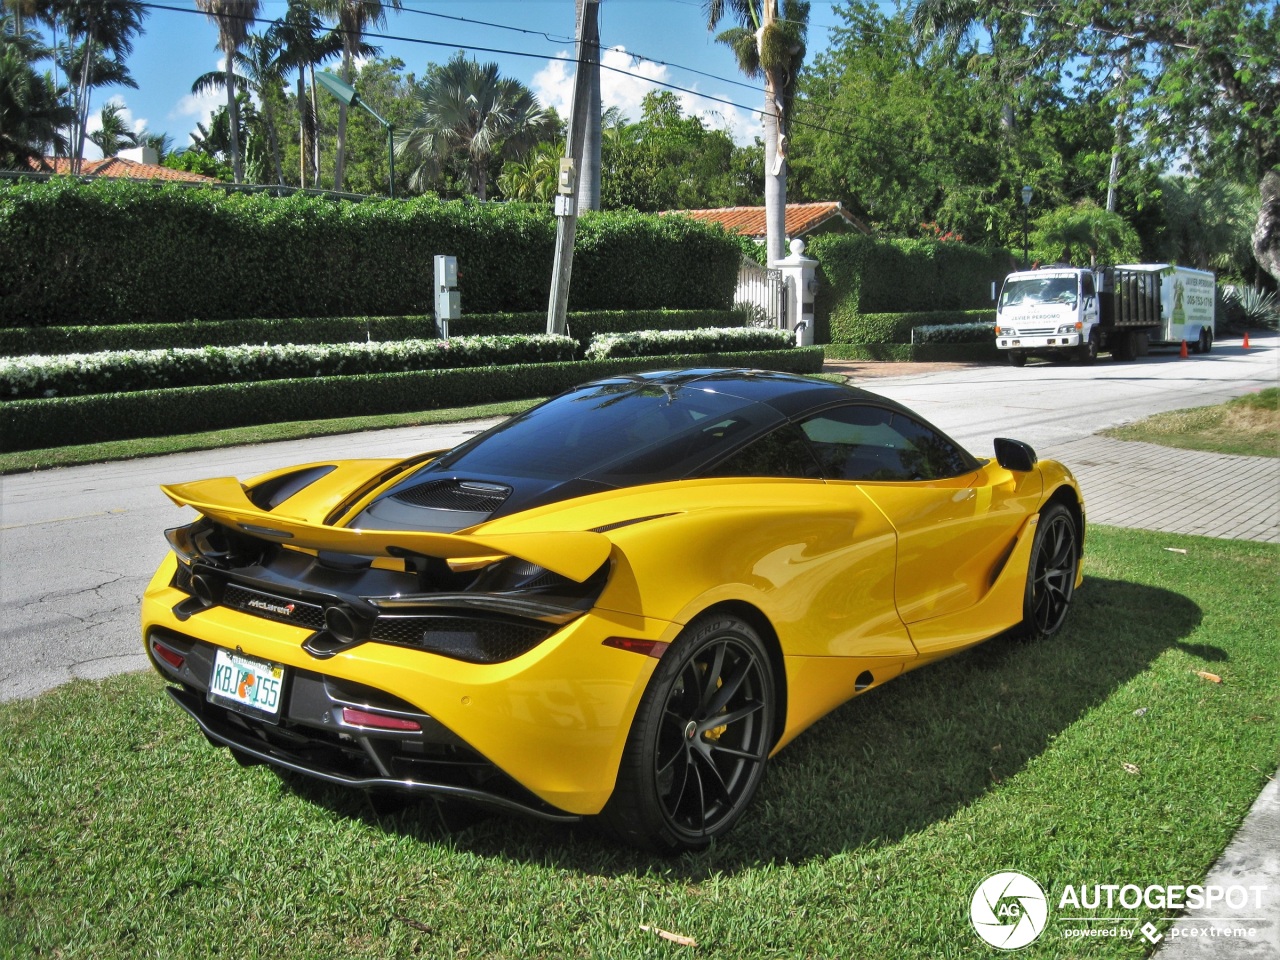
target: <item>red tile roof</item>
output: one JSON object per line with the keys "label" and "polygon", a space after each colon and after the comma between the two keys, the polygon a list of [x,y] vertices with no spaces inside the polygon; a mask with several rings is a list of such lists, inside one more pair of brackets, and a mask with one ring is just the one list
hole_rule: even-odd
{"label": "red tile roof", "polygon": [[[218,182],[215,178],[191,172],[176,170],[153,164],[145,164],[118,157],[96,160],[84,160],[81,165],[81,175],[146,180],[160,180],[202,183]],[[64,174],[71,174],[71,162],[69,158],[56,157],[45,157],[29,162],[29,167],[37,172]]]}
{"label": "red tile roof", "polygon": [[[857,218],[846,212],[838,201],[787,204],[785,219],[785,233],[789,237],[801,236],[826,223],[833,218],[840,218],[856,231],[869,235],[872,231]],[[664,213],[679,214],[701,220],[720,223],[728,230],[752,237],[764,237],[767,233],[765,221],[765,206],[694,210],[664,211]]]}

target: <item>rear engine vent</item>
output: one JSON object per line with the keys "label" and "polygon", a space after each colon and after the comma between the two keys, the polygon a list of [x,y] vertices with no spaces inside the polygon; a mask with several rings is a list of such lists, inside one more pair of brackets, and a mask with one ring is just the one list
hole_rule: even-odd
{"label": "rear engine vent", "polygon": [[411,505],[439,509],[490,513],[498,509],[511,493],[511,488],[498,484],[478,483],[450,480],[437,480],[418,485],[393,495],[392,499]]}
{"label": "rear engine vent", "polygon": [[372,629],[371,639],[390,644],[415,648],[474,663],[496,663],[512,659],[529,651],[557,629],[555,625],[494,619],[448,616],[417,616],[395,617],[382,616],[378,618]]}

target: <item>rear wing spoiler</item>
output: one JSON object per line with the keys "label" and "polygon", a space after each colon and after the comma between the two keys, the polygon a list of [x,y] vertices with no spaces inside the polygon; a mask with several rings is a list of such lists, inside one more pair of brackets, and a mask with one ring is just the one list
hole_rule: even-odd
{"label": "rear wing spoiler", "polygon": [[211,520],[255,538],[315,550],[326,550],[363,556],[403,556],[413,554],[451,560],[466,560],[508,556],[532,563],[577,582],[584,582],[604,564],[612,550],[611,540],[601,534],[587,531],[559,531],[521,534],[463,535],[416,531],[365,530],[323,525],[265,512],[250,501],[241,483],[233,476],[162,486],[163,493],[180,506],[189,506]]}

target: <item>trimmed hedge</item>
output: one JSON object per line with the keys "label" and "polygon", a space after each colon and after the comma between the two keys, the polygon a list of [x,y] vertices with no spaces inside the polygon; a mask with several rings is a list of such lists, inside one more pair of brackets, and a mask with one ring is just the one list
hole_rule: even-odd
{"label": "trimmed hedge", "polygon": [[417,370],[567,361],[575,359],[578,344],[572,338],[544,335],[485,337],[336,344],[216,347],[24,357],[0,360],[0,396],[20,398],[61,395],[66,396],[227,383],[243,383],[277,379],[401,372]]}
{"label": "trimmed hedge", "polygon": [[875,343],[851,344],[828,344],[823,347],[827,360],[858,360],[916,362],[945,362],[992,361],[1002,359],[993,337],[989,342],[950,344],[897,344]]}
{"label": "trimmed hedge", "polygon": [[[546,309],[551,278],[555,225],[550,208],[436,199],[341,201],[299,193],[284,197],[106,180],[82,184],[69,177],[43,182],[22,181],[0,184],[0,327],[228,319],[245,316],[286,317],[428,314],[433,308],[433,255],[444,252],[458,257],[462,303],[479,313]],[[739,261],[738,244],[717,227],[688,219],[623,212],[584,213],[578,225],[570,309],[725,309],[731,305]]]}
{"label": "trimmed hedge", "polygon": [[819,335],[836,342],[862,342],[837,333],[838,326],[854,316],[890,312],[920,312],[982,309],[991,307],[991,284],[1000,282],[1016,263],[1005,250],[986,250],[962,244],[917,240],[883,240],[856,234],[825,234],[814,237],[805,253],[820,262],[820,284],[814,303]]}
{"label": "trimmed hedge", "polygon": [[852,314],[842,313],[831,318],[831,343],[843,343],[862,344],[868,343],[907,344],[911,343],[911,331],[918,326],[953,325],[994,322],[995,312],[991,309],[966,311],[939,311],[906,313]]}
{"label": "trimmed hedge", "polygon": [[264,423],[380,414],[458,406],[550,395],[590,380],[628,372],[696,366],[737,366],[810,373],[820,372],[824,355],[818,346],[774,351],[636,358],[401,373],[237,383],[100,395],[11,401],[0,405],[4,449],[12,451],[148,436],[171,435],[176,430],[195,432]]}
{"label": "trimmed hedge", "polygon": [[994,323],[988,322],[918,326],[913,328],[911,342],[916,345],[931,344],[964,344],[983,343],[995,340]]}
{"label": "trimmed hedge", "polygon": [[[125,350],[159,349],[252,344],[296,344],[345,343],[365,340],[386,341],[436,337],[436,324],[432,314],[387,317],[335,317],[193,321],[181,323],[146,323],[86,326],[0,328],[0,356],[47,355]],[[747,326],[745,310],[670,310],[586,311],[568,314],[568,332],[585,347],[595,335],[649,330],[676,330]],[[546,333],[546,309],[540,312],[469,314],[450,322],[450,336],[495,336]]]}
{"label": "trimmed hedge", "polygon": [[752,350],[785,350],[795,346],[794,334],[788,330],[753,328],[714,328],[692,331],[651,331],[597,336],[586,350],[586,359],[590,360],[620,357],[634,357],[672,354],[676,352],[718,352]]}

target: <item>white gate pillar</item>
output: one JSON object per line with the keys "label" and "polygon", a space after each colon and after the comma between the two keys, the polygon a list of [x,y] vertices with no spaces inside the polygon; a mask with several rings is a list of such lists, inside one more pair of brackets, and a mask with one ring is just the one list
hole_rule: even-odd
{"label": "white gate pillar", "polygon": [[803,256],[804,242],[798,238],[790,241],[790,255],[770,265],[781,271],[786,285],[786,314],[788,328],[794,331],[797,345],[806,346],[814,344],[814,296],[817,287],[816,272],[820,262]]}

